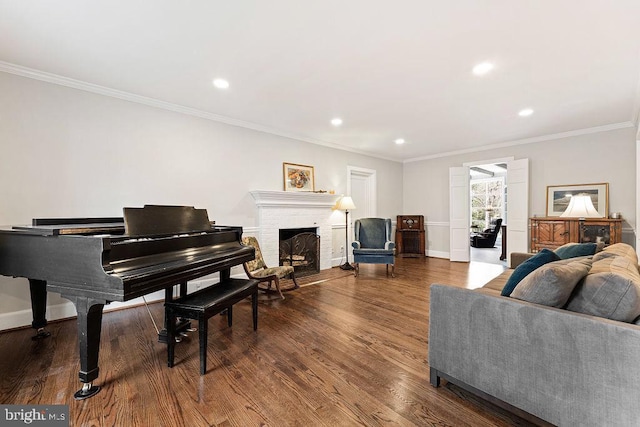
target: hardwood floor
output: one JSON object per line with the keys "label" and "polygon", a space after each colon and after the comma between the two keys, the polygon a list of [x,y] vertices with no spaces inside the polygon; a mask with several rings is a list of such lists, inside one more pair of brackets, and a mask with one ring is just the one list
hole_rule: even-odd
{"label": "hardwood floor", "polygon": [[[196,332],[176,346],[176,367],[167,368],[165,345],[158,342],[155,329],[144,306],[104,313],[98,385],[104,386],[94,398],[76,402],[72,395],[79,387],[75,320],[51,323],[48,327],[53,336],[42,341],[32,341],[30,328],[0,333],[0,402],[4,404],[69,404],[72,426],[206,426],[350,426],[354,425],[449,426],[495,426],[528,425],[524,421],[448,383],[437,389],[429,385],[429,367],[427,362],[429,285],[436,282],[475,289],[502,271],[502,266],[478,263],[455,263],[433,258],[397,258],[396,278],[385,278],[384,266],[362,265],[359,278],[337,268],[299,279],[303,287],[287,294],[285,300],[263,294],[260,299],[258,332],[252,331],[250,301],[246,300],[234,306],[234,326],[228,329],[225,317],[215,316],[209,324],[208,373],[199,376],[198,340]],[[155,319],[163,319],[163,304],[155,303],[150,306]]]}

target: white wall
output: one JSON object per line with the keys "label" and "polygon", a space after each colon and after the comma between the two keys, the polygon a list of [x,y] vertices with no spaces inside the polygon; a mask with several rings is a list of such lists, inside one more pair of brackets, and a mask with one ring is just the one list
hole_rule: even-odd
{"label": "white wall", "polygon": [[546,186],[551,185],[609,182],[609,212],[621,212],[625,221],[623,225],[623,241],[634,245],[636,193],[635,128],[626,128],[504,148],[413,162],[404,163],[404,214],[421,214],[425,216],[427,232],[427,251],[429,255],[447,257],[449,252],[449,194],[448,171],[450,166],[460,166],[464,163],[509,157],[530,159],[530,215],[544,216],[546,204]]}
{"label": "white wall", "polygon": [[[316,189],[335,190],[338,195],[347,189],[347,166],[356,166],[376,170],[378,179],[377,214],[394,218],[402,209],[402,164],[277,136],[70,88],[0,72],[0,224],[27,224],[35,217],[77,217],[122,216],[122,207],[149,204],[179,204],[206,208],[211,219],[222,225],[240,225],[250,229],[257,226],[257,210],[249,190],[283,190],[282,163],[289,162],[315,166]],[[0,329],[31,323],[27,280],[0,277]],[[343,236],[344,218],[336,213],[334,235]],[[67,302],[50,294],[50,306]],[[69,312],[66,307],[57,314],[48,315],[49,320]]]}

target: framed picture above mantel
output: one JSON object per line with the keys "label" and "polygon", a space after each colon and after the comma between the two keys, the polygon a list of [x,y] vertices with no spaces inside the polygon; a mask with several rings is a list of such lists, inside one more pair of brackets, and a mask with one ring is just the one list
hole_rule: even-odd
{"label": "framed picture above mantel", "polygon": [[558,217],[567,209],[571,197],[578,194],[585,194],[589,195],[594,207],[603,218],[608,218],[608,183],[596,183],[592,184],[562,185],[547,186],[547,196],[546,217]]}
{"label": "framed picture above mantel", "polygon": [[290,191],[297,192],[306,191],[308,192],[315,191],[314,170],[313,166],[288,163],[283,163],[283,169],[284,191]]}

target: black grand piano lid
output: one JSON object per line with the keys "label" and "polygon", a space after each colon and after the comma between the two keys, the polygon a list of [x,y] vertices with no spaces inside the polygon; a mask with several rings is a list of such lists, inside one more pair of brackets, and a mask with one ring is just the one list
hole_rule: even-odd
{"label": "black grand piano lid", "polygon": [[123,208],[125,228],[125,234],[132,236],[148,236],[171,235],[211,230],[211,224],[206,209],[197,209],[192,206],[154,205],[146,205],[142,208],[128,207]]}
{"label": "black grand piano lid", "polygon": [[45,236],[72,235],[122,234],[125,232],[124,223],[123,217],[87,217],[85,218],[34,218],[31,225],[14,225],[10,229],[20,232]]}

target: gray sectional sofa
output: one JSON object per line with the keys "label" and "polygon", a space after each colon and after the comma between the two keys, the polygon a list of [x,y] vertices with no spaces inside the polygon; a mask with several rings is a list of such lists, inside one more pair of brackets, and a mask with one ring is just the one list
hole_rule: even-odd
{"label": "gray sectional sofa", "polygon": [[[514,270],[509,269],[480,289],[472,290],[436,284],[430,286],[429,360],[431,384],[437,387],[443,378],[535,422],[542,421],[561,426],[640,426],[640,274],[634,249],[619,243],[591,256],[548,263],[528,274],[515,288],[527,286],[524,299],[500,295]],[[554,292],[564,285],[557,280],[577,281],[568,285],[570,292]],[[546,302],[540,293],[566,294],[566,302],[554,295]],[[511,261],[514,267],[528,255],[514,254]],[[625,322],[599,316],[632,318]],[[578,267],[584,271],[584,263],[589,265],[585,274],[574,272]]]}

